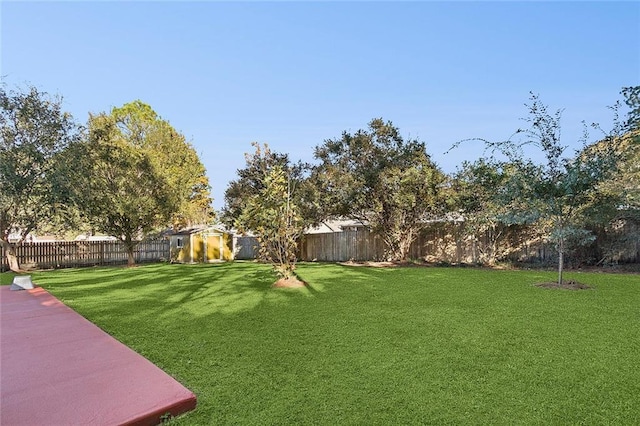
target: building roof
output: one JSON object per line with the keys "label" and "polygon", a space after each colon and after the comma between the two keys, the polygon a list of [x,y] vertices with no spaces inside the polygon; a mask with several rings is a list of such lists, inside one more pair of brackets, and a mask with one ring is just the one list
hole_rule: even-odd
{"label": "building roof", "polygon": [[321,224],[315,227],[309,228],[305,231],[305,234],[314,234],[327,233],[342,232],[346,229],[353,228],[362,228],[367,227],[367,225],[358,220],[350,219],[339,219],[335,220],[330,220],[322,222]]}
{"label": "building roof", "polygon": [[219,225],[195,225],[190,227],[180,229],[169,233],[168,235],[189,235],[206,231],[213,231],[221,233],[229,233],[229,231],[225,230],[223,226]]}

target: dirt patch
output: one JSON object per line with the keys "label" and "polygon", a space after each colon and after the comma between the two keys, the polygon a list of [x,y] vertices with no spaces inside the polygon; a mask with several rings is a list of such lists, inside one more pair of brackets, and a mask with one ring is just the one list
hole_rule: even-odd
{"label": "dirt patch", "polygon": [[273,284],[272,283],[272,288],[301,288],[306,286],[306,282],[302,281],[295,277],[292,277],[288,279],[280,279]]}
{"label": "dirt patch", "polygon": [[572,280],[562,281],[562,285],[557,282],[544,282],[534,284],[538,287],[547,288],[557,288],[569,290],[584,290],[591,289],[591,287],[585,284]]}

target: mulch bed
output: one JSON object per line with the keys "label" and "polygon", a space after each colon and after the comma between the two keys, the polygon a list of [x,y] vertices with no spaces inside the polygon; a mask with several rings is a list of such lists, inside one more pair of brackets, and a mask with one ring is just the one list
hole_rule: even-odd
{"label": "mulch bed", "polygon": [[306,286],[306,284],[304,281],[300,280],[295,277],[292,277],[288,279],[280,279],[274,283],[272,284],[272,288],[302,288]]}

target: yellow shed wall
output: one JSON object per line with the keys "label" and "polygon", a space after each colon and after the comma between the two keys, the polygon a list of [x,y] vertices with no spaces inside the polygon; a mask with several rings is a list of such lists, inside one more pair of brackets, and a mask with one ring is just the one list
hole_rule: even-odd
{"label": "yellow shed wall", "polygon": [[192,253],[193,255],[192,262],[203,262],[205,253],[204,252],[204,242],[201,234],[191,234],[191,242],[193,245]]}
{"label": "yellow shed wall", "polygon": [[179,249],[175,248],[174,255],[175,260],[181,263],[203,262],[218,261],[221,259],[220,252],[220,238],[222,238],[222,260],[228,261],[233,260],[233,251],[232,253],[233,238],[231,234],[213,235],[206,235],[206,231],[205,233],[186,235],[183,238],[183,247]]}
{"label": "yellow shed wall", "polygon": [[233,239],[231,235],[229,234],[223,234],[223,259],[228,261],[233,260],[232,248],[233,244]]}

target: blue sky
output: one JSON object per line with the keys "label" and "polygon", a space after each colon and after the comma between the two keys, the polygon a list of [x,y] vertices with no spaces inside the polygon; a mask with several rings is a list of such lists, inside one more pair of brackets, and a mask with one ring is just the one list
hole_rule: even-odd
{"label": "blue sky", "polygon": [[244,153],[251,150],[250,142],[268,142],[273,150],[288,153],[293,160],[312,161],[314,145],[364,127],[374,116],[393,121],[404,137],[416,137],[426,142],[430,155],[447,172],[453,172],[463,160],[474,160],[483,153],[480,143],[468,143],[448,154],[444,153],[457,141],[468,138],[504,139],[522,125],[530,90],[553,109],[563,108],[563,143],[577,149],[583,120],[611,125],[609,106],[619,99],[620,87],[640,84],[640,3],[636,2],[126,2],[17,2],[1,1],[1,74],[10,87],[27,83],[64,97],[64,106],[79,121],[85,123],[89,112],[101,112],[139,98],[150,105],[193,143],[209,173],[216,208],[222,208],[225,186],[244,165]]}

